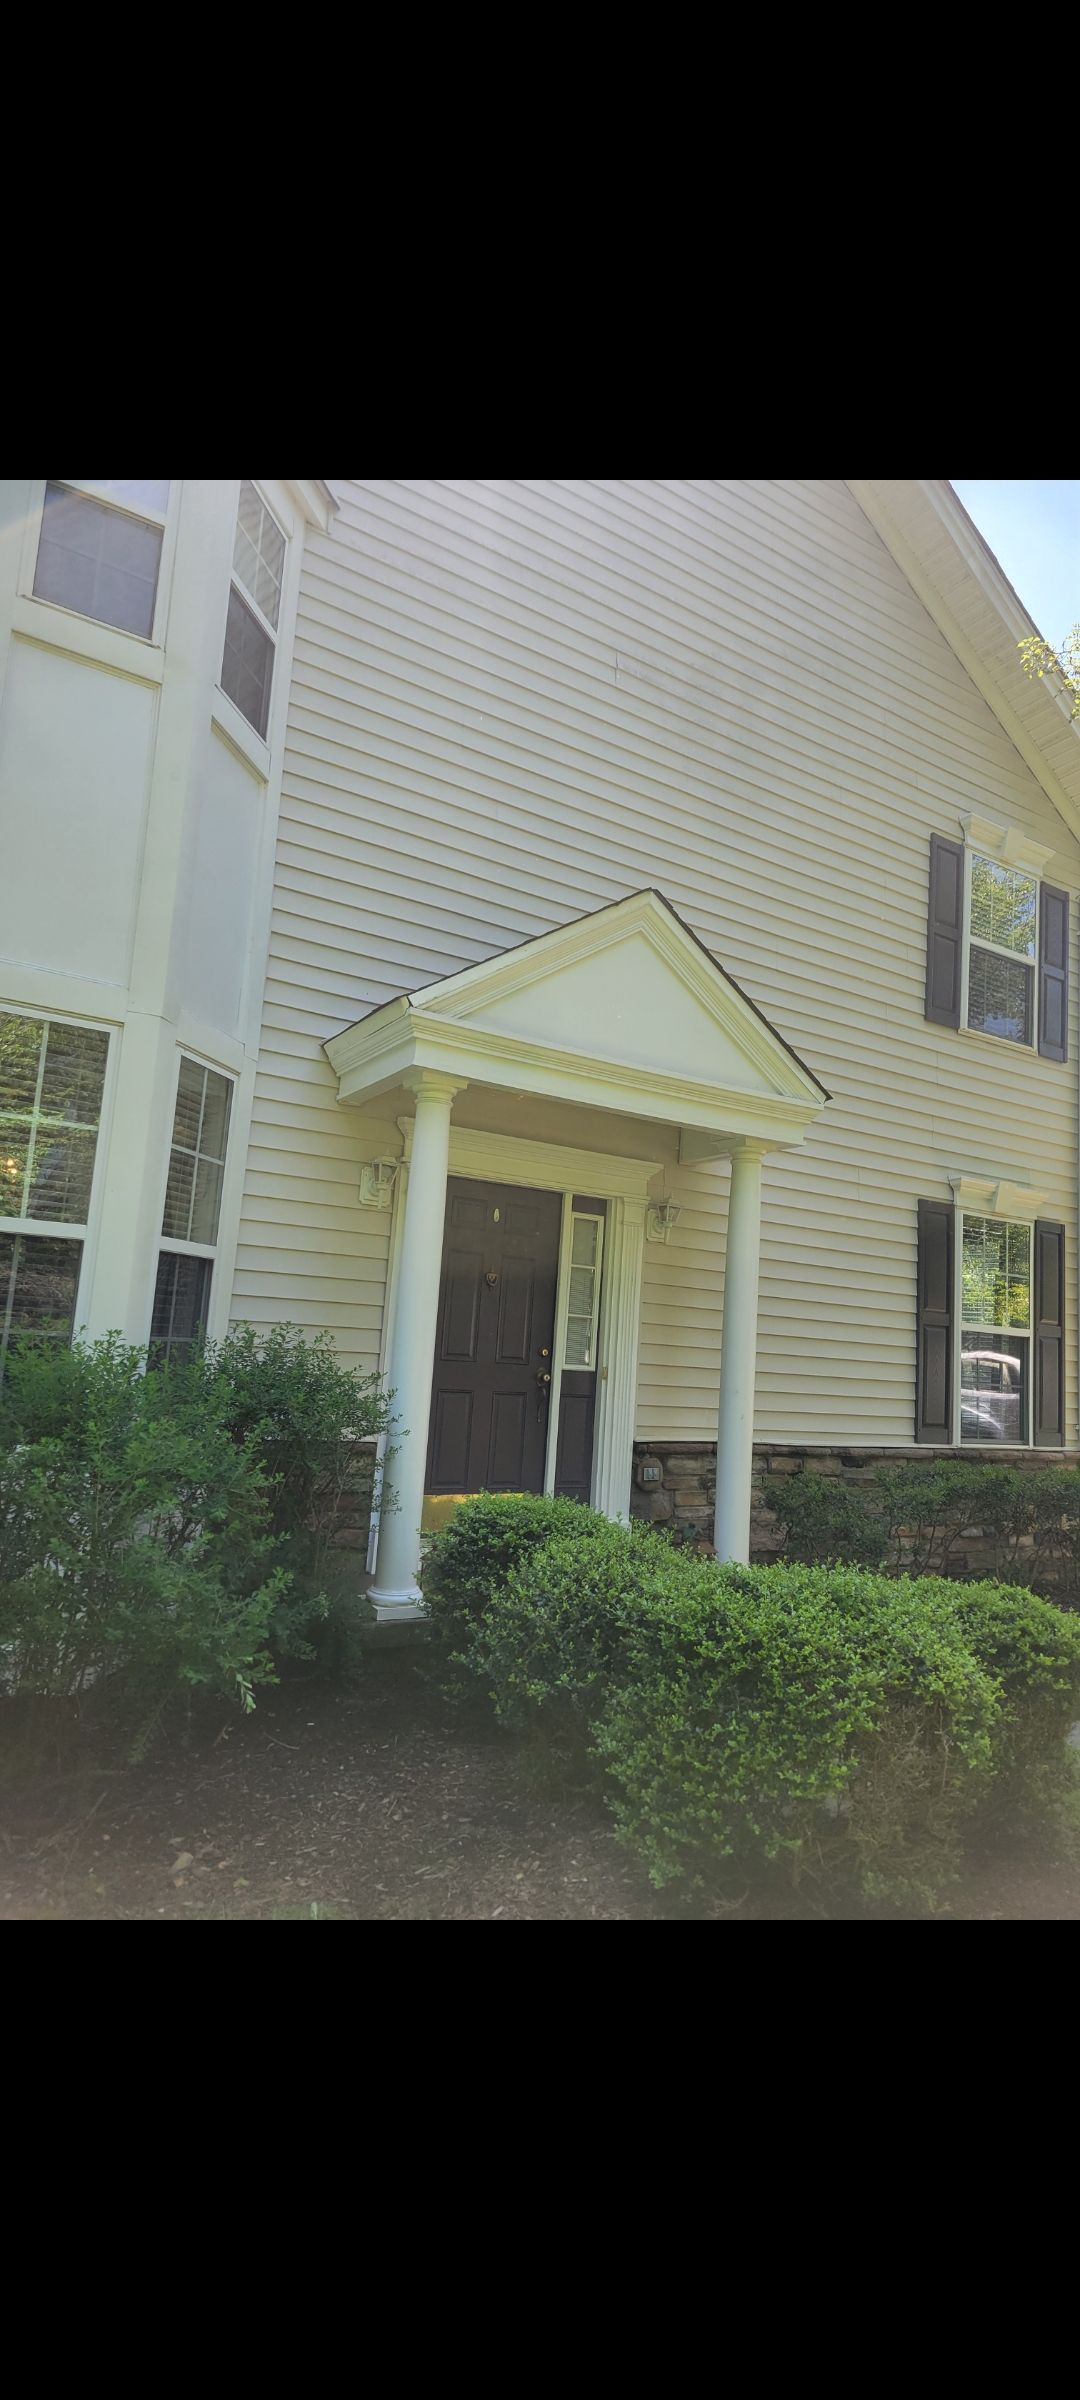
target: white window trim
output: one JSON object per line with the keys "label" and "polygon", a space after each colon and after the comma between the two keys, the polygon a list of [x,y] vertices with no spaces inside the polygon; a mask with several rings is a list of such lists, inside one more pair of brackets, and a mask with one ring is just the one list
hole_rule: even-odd
{"label": "white window trim", "polygon": [[118,1024],[68,1010],[0,998],[0,1009],[6,1014],[22,1016],[39,1023],[47,1021],[69,1024],[103,1032],[107,1038],[106,1062],[91,1184],[90,1203],[86,1220],[80,1224],[22,1217],[0,1219],[0,1232],[20,1233],[33,1238],[69,1238],[80,1241],[82,1252],[73,1313],[72,1342],[78,1339],[85,1324],[99,1238],[105,1179],[105,1169],[119,1066],[120,1041]]}
{"label": "white window trim", "polygon": [[[129,645],[128,658],[134,663],[165,643],[182,482],[170,478],[169,505],[163,516],[146,509],[139,509],[108,494],[93,483],[51,478],[32,481],[18,577],[18,597],[42,615],[36,624],[86,629],[83,637],[71,645],[85,655],[95,655],[94,634],[102,636],[102,663],[112,665],[126,663],[116,657],[115,644]],[[163,531],[152,631],[148,638],[75,610],[62,603],[43,599],[33,591],[47,484],[51,481],[63,481],[66,488]],[[49,638],[53,646],[64,647],[55,631]]]}
{"label": "white window trim", "polygon": [[[153,1287],[150,1303],[151,1320],[161,1252],[207,1260],[216,1268],[222,1245],[222,1232],[240,1079],[236,1072],[217,1059],[202,1054],[187,1044],[179,1043],[176,1050],[168,1123],[168,1139],[158,1199],[157,1218],[158,1230],[154,1253]],[[185,1060],[221,1077],[229,1083],[232,1092],[224,1160],[222,1164],[222,1186],[216,1238],[212,1243],[201,1243],[169,1235],[160,1230],[164,1217],[181,1067]],[[217,1275],[211,1277],[211,1311],[217,1299]]]}
{"label": "white window trim", "polygon": [[604,1235],[607,1218],[594,1211],[570,1207],[569,1239],[564,1284],[561,1290],[564,1350],[569,1327],[569,1279],[572,1262],[572,1245],[573,1227],[578,1222],[595,1223],[598,1229],[596,1257],[591,1270],[594,1276],[593,1291],[593,1305],[590,1320],[589,1346],[592,1356],[590,1364],[568,1366],[567,1371],[573,1373],[596,1374],[598,1364],[598,1337],[603,1267]]}
{"label": "white window trim", "polygon": [[[1034,1448],[1034,1399],[1034,1226],[1041,1195],[1029,1194],[1025,1204],[1012,1208],[980,1206],[976,1200],[958,1201],[954,1211],[954,1249],[953,1288],[955,1296],[953,1345],[953,1419],[951,1447],[959,1451],[978,1451],[996,1455],[1005,1450]],[[966,1215],[1028,1225],[1029,1234],[1029,1324],[1028,1328],[994,1327],[966,1324],[963,1315],[963,1225]],[[1014,1442],[965,1439],[962,1434],[962,1410],[961,1363],[964,1332],[980,1331],[1028,1341],[1028,1370],[1026,1386],[1027,1432],[1025,1440]]]}
{"label": "white window trim", "polygon": [[[1019,1052],[1037,1053],[1039,999],[1038,971],[1041,918],[1041,873],[1025,858],[1006,857],[983,842],[967,840],[965,844],[963,938],[960,1006],[960,1030],[967,1035]],[[971,935],[972,860],[977,855],[993,865],[1004,866],[1033,880],[1036,894],[1033,954],[1029,959],[1008,948]],[[971,950],[973,946],[1024,967],[1031,979],[1030,1019],[1032,1038],[1026,1042],[1013,1042],[1007,1037],[968,1025]]]}
{"label": "white window trim", "polygon": [[268,749],[269,735],[277,689],[278,650],[285,609],[291,537],[260,481],[250,477],[250,482],[284,542],[285,549],[279,605],[279,625],[276,629],[266,616],[238,573],[234,563],[236,526],[239,521],[239,491],[238,496],[230,568],[230,592],[234,587],[240,600],[250,611],[271,642],[273,654],[267,703],[267,732],[261,735],[226,692],[221,682],[221,673],[224,663],[224,631],[222,638],[222,657],[218,673],[215,697],[230,711],[230,719],[240,726],[259,745],[264,758]]}

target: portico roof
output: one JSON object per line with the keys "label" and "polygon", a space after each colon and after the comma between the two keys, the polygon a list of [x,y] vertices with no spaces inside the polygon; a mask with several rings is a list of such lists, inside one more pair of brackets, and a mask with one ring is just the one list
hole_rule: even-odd
{"label": "portico roof", "polygon": [[383,1005],[324,1044],[343,1102],[363,1102],[398,1086],[415,1069],[434,1069],[467,1083],[506,1088],[681,1127],[687,1158],[717,1154],[746,1137],[771,1146],[801,1141],[828,1097],[824,1087],[659,892],[649,888]]}

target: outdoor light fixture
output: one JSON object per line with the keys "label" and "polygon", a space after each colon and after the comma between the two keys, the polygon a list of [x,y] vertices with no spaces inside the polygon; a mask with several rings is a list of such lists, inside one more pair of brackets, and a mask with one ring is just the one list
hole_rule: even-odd
{"label": "outdoor light fixture", "polygon": [[646,1234],[649,1241],[668,1243],[671,1231],[678,1222],[681,1214],[681,1208],[669,1197],[665,1196],[662,1200],[648,1206],[646,1213]]}
{"label": "outdoor light fixture", "polygon": [[361,1167],[358,1196],[361,1205],[385,1211],[390,1208],[393,1189],[401,1161],[385,1156]]}

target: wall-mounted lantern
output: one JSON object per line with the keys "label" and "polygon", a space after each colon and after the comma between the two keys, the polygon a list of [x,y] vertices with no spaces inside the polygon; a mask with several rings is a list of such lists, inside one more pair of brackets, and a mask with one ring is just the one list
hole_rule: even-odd
{"label": "wall-mounted lantern", "polygon": [[671,1231],[678,1222],[682,1212],[680,1207],[669,1197],[665,1196],[659,1202],[649,1205],[646,1212],[646,1237],[651,1242],[668,1243]]}
{"label": "wall-mounted lantern", "polygon": [[398,1174],[401,1162],[395,1158],[385,1157],[365,1164],[361,1167],[358,1196],[361,1205],[385,1211],[390,1208],[394,1184]]}

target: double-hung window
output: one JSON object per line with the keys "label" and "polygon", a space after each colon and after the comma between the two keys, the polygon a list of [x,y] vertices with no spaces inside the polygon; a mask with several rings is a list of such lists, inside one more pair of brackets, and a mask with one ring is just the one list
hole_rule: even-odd
{"label": "double-hung window", "polygon": [[1068,1016],[1069,895],[1041,878],[1040,866],[1051,854],[1005,828],[977,819],[979,838],[962,843],[932,836],[925,1011],[928,1021],[997,1038],[1061,1063],[1067,1058]]}
{"label": "double-hung window", "polygon": [[11,1341],[26,1333],[69,1343],[74,1330],[102,1108],[109,1038],[104,1029],[0,1009],[0,1373]]}
{"label": "double-hung window", "polygon": [[260,737],[266,738],[286,554],[286,537],[252,481],[241,483],[220,686]]}
{"label": "double-hung window", "polygon": [[219,1225],[233,1088],[230,1078],[184,1055],[180,1064],[150,1335],[152,1355],[157,1362],[186,1355],[206,1328]]}
{"label": "double-hung window", "polygon": [[962,1213],[960,1217],[960,1440],[1026,1445],[1030,1438],[1032,1259],[1032,1224]]}
{"label": "double-hung window", "polygon": [[969,927],[967,951],[967,1023],[970,1028],[1031,1047],[1034,1039],[1034,987],[1039,901],[1038,878],[972,850],[969,857]]}
{"label": "double-hung window", "polygon": [[153,633],[170,485],[168,481],[49,481],[46,485],[33,585],[34,596],[96,621],[149,640]]}
{"label": "double-hung window", "polygon": [[952,1178],[957,1201],[920,1200],[918,1210],[916,1440],[946,1447],[961,1443],[1058,1448],[1065,1447],[1065,1226],[1034,1215],[1017,1216],[1026,1191],[976,1176]]}

